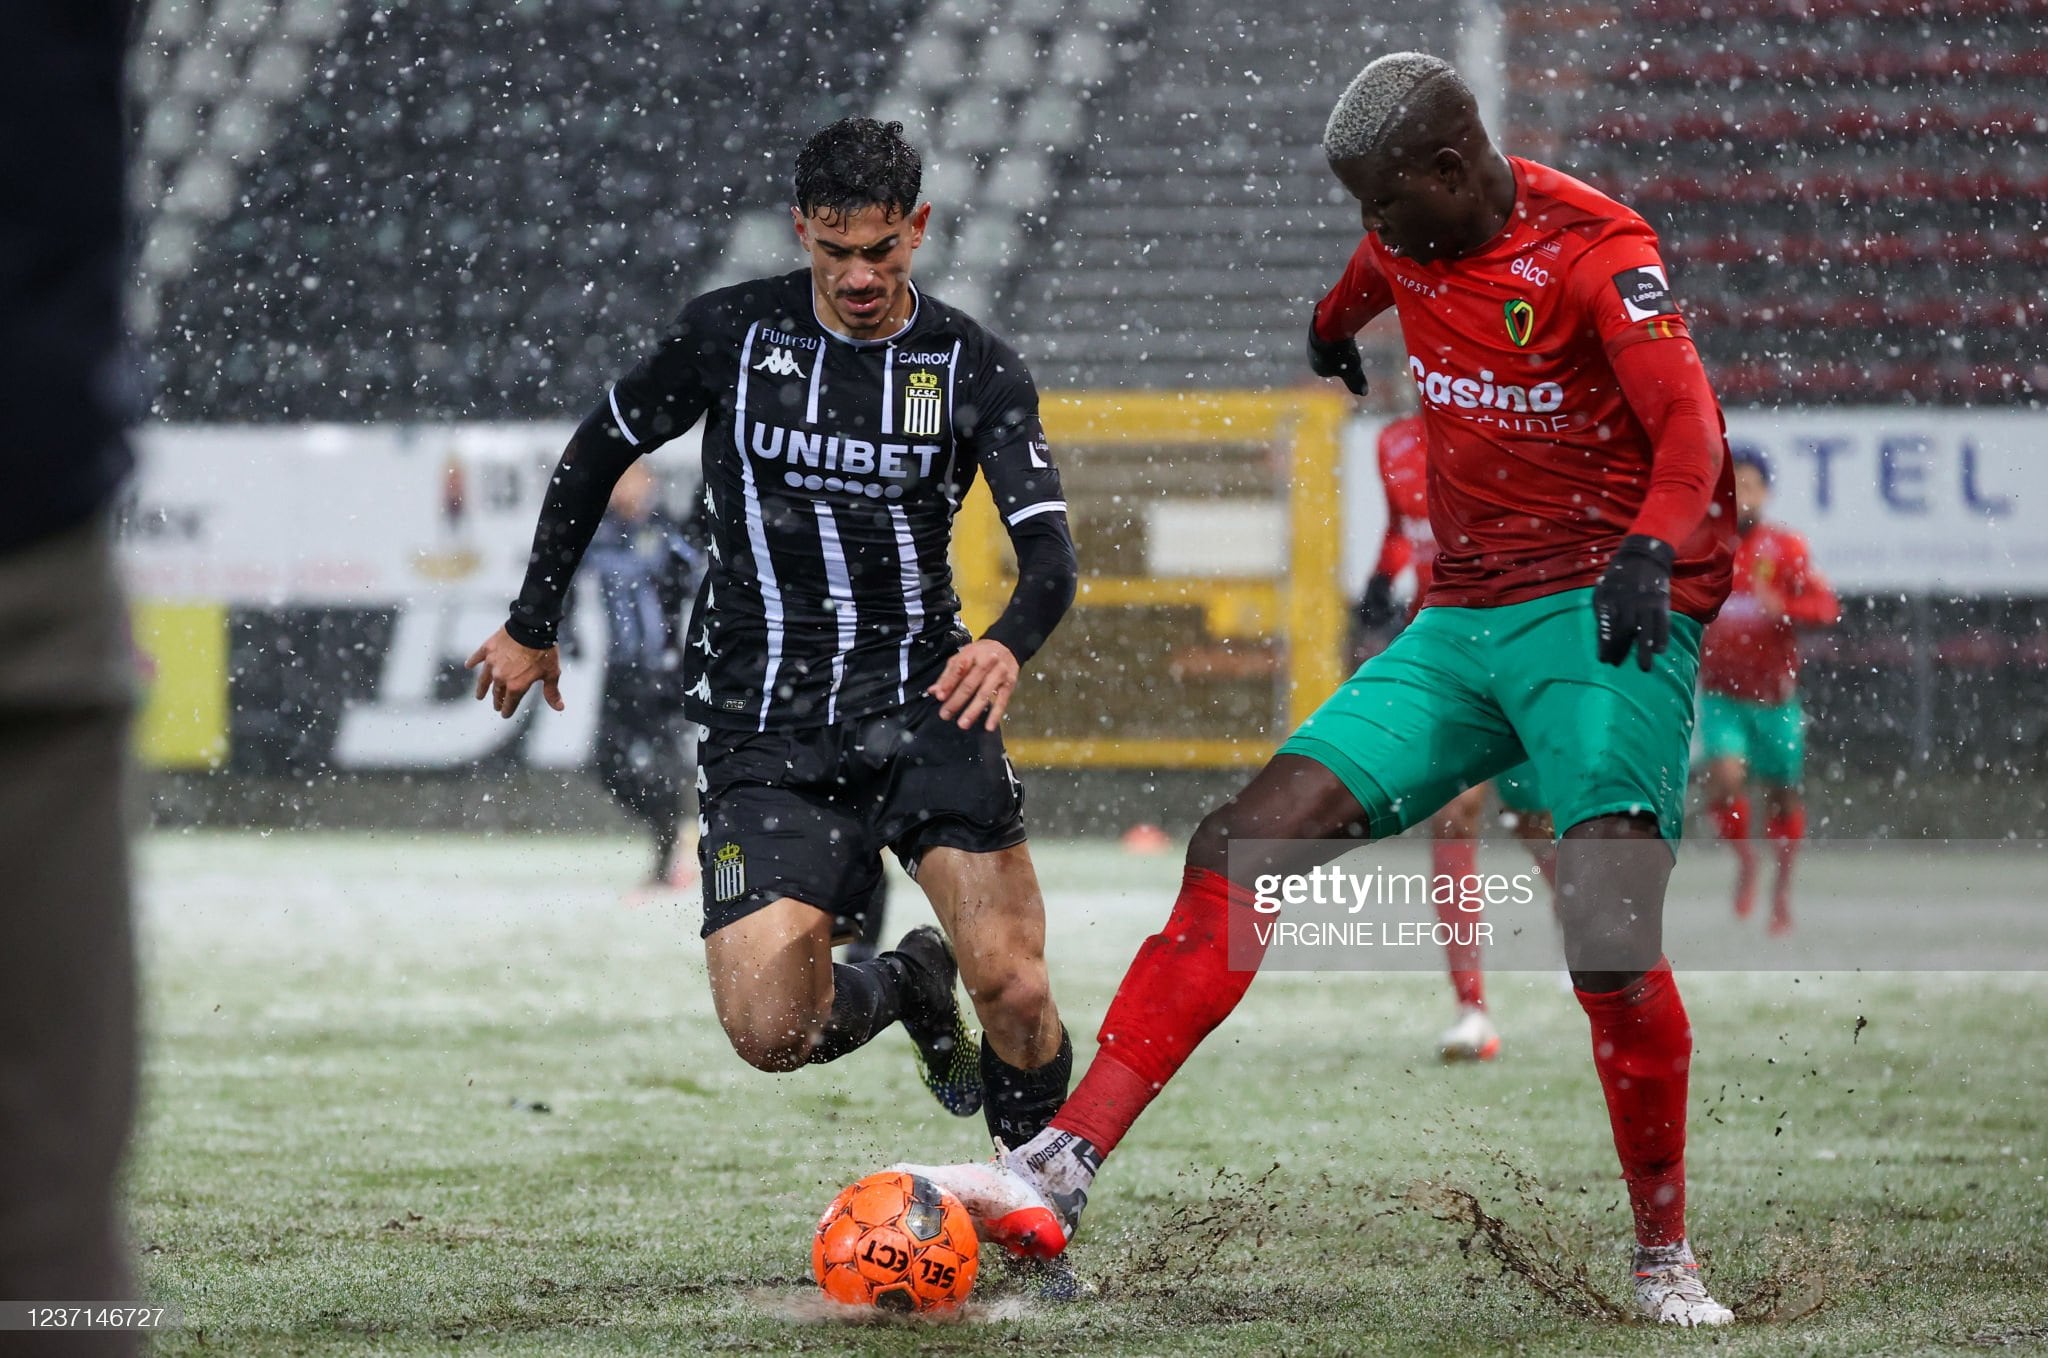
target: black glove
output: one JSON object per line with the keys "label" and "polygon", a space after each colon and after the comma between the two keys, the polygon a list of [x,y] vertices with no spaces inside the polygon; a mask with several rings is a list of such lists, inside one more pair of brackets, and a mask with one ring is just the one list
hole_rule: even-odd
{"label": "black glove", "polygon": [[1645,534],[1625,536],[1594,588],[1592,599],[1597,631],[1598,658],[1604,664],[1619,665],[1633,649],[1641,671],[1650,671],[1653,656],[1665,649],[1670,636],[1670,589],[1674,555],[1673,546]]}
{"label": "black glove", "polygon": [[1392,594],[1393,578],[1384,574],[1375,574],[1369,580],[1363,595],[1355,606],[1354,614],[1358,624],[1363,630],[1374,631],[1386,628],[1396,620],[1396,611]]}
{"label": "black glove", "polygon": [[1354,395],[1364,397],[1368,386],[1359,349],[1354,337],[1330,342],[1317,336],[1312,320],[1308,337],[1308,358],[1311,371],[1319,377],[1338,377]]}

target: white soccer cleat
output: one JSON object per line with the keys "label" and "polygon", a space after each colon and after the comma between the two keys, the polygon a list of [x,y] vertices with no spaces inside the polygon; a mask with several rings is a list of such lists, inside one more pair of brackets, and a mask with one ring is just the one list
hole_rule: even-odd
{"label": "white soccer cleat", "polygon": [[1653,1249],[1638,1246],[1635,1258],[1634,1282],[1637,1305],[1643,1316],[1656,1323],[1687,1327],[1724,1326],[1734,1322],[1734,1312],[1711,1297],[1698,1274],[1699,1266],[1686,1242],[1673,1247]]}
{"label": "white soccer cleat", "polygon": [[1439,1039],[1440,1057],[1447,1062],[1494,1060],[1501,1046],[1500,1036],[1485,1011],[1475,1006],[1466,1006],[1461,1009],[1459,1020],[1445,1031]]}
{"label": "white soccer cleat", "polygon": [[937,1166],[898,1164],[891,1169],[924,1177],[962,1201],[982,1238],[999,1244],[1014,1253],[1040,1259],[1053,1259],[1065,1250],[1085,1202],[1084,1193],[1057,1195],[1038,1182],[1018,1152],[1004,1150],[993,1161]]}

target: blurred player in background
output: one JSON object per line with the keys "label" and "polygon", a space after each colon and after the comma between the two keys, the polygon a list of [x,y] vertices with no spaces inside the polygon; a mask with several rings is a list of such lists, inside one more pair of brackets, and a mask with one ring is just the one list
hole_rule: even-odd
{"label": "blurred player in background", "polygon": [[[1074,597],[1078,574],[1059,478],[1041,429],[1036,388],[1017,353],[972,318],[917,290],[909,276],[932,209],[919,199],[923,167],[897,124],[849,117],[815,134],[797,157],[792,220],[810,267],[693,298],[658,347],[591,409],[566,449],[543,506],[527,577],[508,621],[472,657],[478,693],[508,717],[531,686],[559,709],[557,634],[563,598],[615,484],[634,460],[706,420],[702,446],[710,565],[685,651],[685,708],[699,726],[706,954],[715,1010],[735,1051],[760,1070],[783,1071],[844,1058],[900,1019],[914,1041],[927,1089],[957,1116],[984,1110],[992,1137],[1015,1144],[1042,1129],[1067,1091],[1072,1053],[1045,974],[1043,902],[1026,840],[1021,792],[998,730],[1024,664],[1047,640]],[[1019,578],[1005,611],[978,640],[961,626],[948,558],[954,512],[977,476],[986,478],[1017,555]],[[872,960],[834,964],[831,941],[865,912],[881,882],[886,848],[916,877],[958,952],[927,925]],[[977,1056],[953,991],[957,970],[986,1029]]]}
{"label": "blurred player in background", "polygon": [[1737,546],[1732,594],[1705,636],[1701,665],[1700,742],[1706,765],[1705,795],[1718,832],[1735,852],[1738,869],[1733,911],[1740,920],[1753,913],[1758,874],[1748,785],[1752,780],[1761,788],[1766,811],[1765,834],[1774,847],[1777,869],[1768,931],[1781,935],[1792,928],[1791,895],[1794,862],[1807,827],[1800,787],[1803,773],[1805,720],[1799,690],[1799,630],[1833,626],[1841,617],[1838,599],[1812,563],[1803,535],[1764,519],[1772,482],[1770,462],[1759,450],[1734,449]]}
{"label": "blurred player in background", "polygon": [[[1488,793],[1484,783],[1459,793],[1429,820],[1433,879],[1458,884],[1452,891],[1431,890],[1440,921],[1453,927],[1445,953],[1459,1014],[1438,1040],[1439,1054],[1446,1061],[1493,1060],[1502,1042],[1485,1002],[1482,950],[1469,925],[1482,916],[1478,882],[1478,846]],[[1418,412],[1388,422],[1377,439],[1377,463],[1386,501],[1387,525],[1379,554],[1357,608],[1357,620],[1367,636],[1386,633],[1413,616],[1428,593],[1436,550],[1426,499],[1428,449],[1425,420]],[[1529,850],[1542,876],[1554,886],[1553,824],[1537,793],[1535,769],[1526,761],[1493,780],[1502,804],[1502,819]],[[1394,601],[1396,579],[1410,567],[1416,576],[1413,602],[1405,615]]]}
{"label": "blurred player in background", "polygon": [[[606,628],[606,664],[594,755],[600,776],[611,797],[650,830],[655,850],[646,885],[685,888],[698,880],[693,854],[678,853],[695,746],[683,709],[683,626],[706,560],[705,553],[659,505],[657,480],[642,462],[623,471],[585,555],[596,578]],[[565,617],[575,596],[573,590],[565,602]]]}
{"label": "blurred player in background", "polygon": [[[634,462],[623,471],[585,556],[596,576],[606,624],[607,656],[595,755],[600,778],[613,798],[651,831],[654,857],[643,889],[686,890],[700,881],[693,836],[687,842],[681,830],[695,811],[696,728],[683,711],[683,632],[708,563],[707,534],[701,511],[679,525],[659,504],[659,484],[644,462]],[[884,876],[846,949],[848,961],[864,961],[878,955],[888,887]],[[565,619],[573,612],[574,590],[565,598]]]}
{"label": "blurred player in background", "polygon": [[[137,1031],[128,844],[123,806],[135,665],[108,511],[132,463],[125,428],[133,413],[131,365],[122,339],[127,121],[123,67],[132,10],[121,0],[30,0],[9,6],[0,87],[0,363],[0,625],[10,645],[0,687],[0,1099],[0,1302],[121,1303],[131,1295],[130,1253],[119,1220],[117,1186],[135,1104]],[[3,1353],[129,1355],[140,1350],[134,1332],[21,1332],[0,1334]]]}
{"label": "blurred player in background", "polygon": [[1397,310],[1430,432],[1429,505],[1438,545],[1431,590],[1416,621],[1323,704],[1237,796],[1206,818],[1190,844],[1182,889],[1165,926],[1142,946],[1102,1022],[1099,1053],[1044,1135],[989,1164],[915,1168],[958,1194],[991,1239],[1032,1254],[1064,1250],[1101,1163],[1201,1042],[1241,1001],[1256,972],[1232,968],[1232,945],[1256,959],[1254,882],[1311,871],[1354,843],[1401,833],[1463,790],[1531,759],[1560,826],[1558,913],[1635,1225],[1633,1288],[1639,1312],[1660,1324],[1723,1325],[1734,1317],[1705,1290],[1686,1234],[1684,1153],[1692,1030],[1662,946],[1662,906],[1682,821],[1701,632],[1728,592],[1735,506],[1718,406],[1667,283],[1656,235],[1635,212],[1555,170],[1501,153],[1489,139],[1470,88],[1444,61],[1403,52],[1368,64],[1335,105],[1322,142],[1333,173],[1360,204],[1365,237],[1310,323],[1313,369],[1364,386],[1357,332],[1379,312]]}

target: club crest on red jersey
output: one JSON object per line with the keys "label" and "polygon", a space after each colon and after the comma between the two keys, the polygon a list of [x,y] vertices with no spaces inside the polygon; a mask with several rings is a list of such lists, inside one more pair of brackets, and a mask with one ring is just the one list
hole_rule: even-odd
{"label": "club crest on red jersey", "polygon": [[1519,347],[1526,346],[1533,333],[1534,311],[1532,304],[1526,300],[1517,298],[1506,302],[1503,309],[1507,334],[1513,343]]}

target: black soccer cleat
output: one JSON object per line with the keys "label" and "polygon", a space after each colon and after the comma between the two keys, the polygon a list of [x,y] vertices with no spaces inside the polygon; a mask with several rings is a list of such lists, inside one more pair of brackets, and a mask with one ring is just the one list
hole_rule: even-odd
{"label": "black soccer cleat", "polygon": [[957,965],[949,943],[938,929],[925,924],[907,933],[892,952],[902,965],[907,985],[901,1021],[913,1042],[922,1081],[929,1092],[949,1112],[958,1117],[971,1117],[982,1109],[984,1097],[977,1043],[967,1026],[955,990]]}

